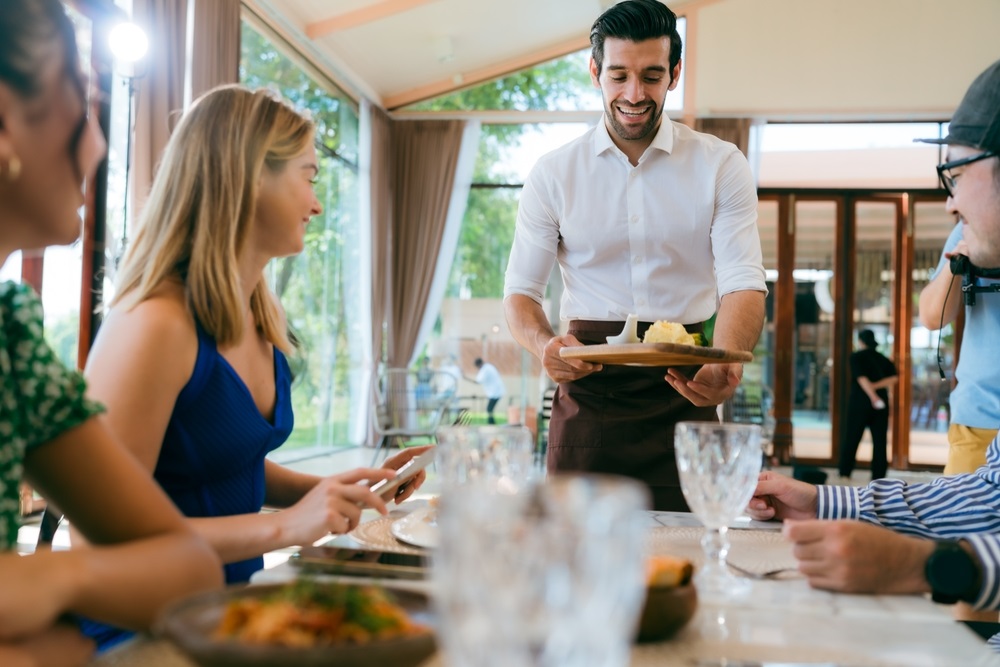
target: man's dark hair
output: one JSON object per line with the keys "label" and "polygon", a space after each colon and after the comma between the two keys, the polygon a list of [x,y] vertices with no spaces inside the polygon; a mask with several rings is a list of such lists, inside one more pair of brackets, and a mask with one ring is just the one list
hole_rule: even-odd
{"label": "man's dark hair", "polygon": [[861,342],[869,349],[874,349],[878,347],[874,332],[869,329],[864,329],[859,332],[858,337]]}
{"label": "man's dark hair", "polygon": [[605,40],[610,37],[636,42],[663,37],[668,37],[670,41],[670,53],[669,60],[671,81],[675,69],[681,57],[682,43],[677,27],[677,17],[672,11],[658,0],[624,0],[612,6],[599,16],[592,26],[590,37],[593,58],[599,75],[602,71]]}
{"label": "man's dark hair", "polygon": [[482,358],[476,358],[474,362],[474,365],[478,368],[482,366],[484,362]]}

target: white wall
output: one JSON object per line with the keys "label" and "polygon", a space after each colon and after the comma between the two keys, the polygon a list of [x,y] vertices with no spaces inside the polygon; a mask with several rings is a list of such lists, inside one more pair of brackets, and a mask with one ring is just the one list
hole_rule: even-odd
{"label": "white wall", "polygon": [[949,118],[972,79],[1000,56],[1000,0],[743,0],[724,0],[697,9],[695,52],[689,55],[689,75],[694,72],[695,109],[698,115],[809,118],[859,118],[868,120],[887,116],[896,120]]}

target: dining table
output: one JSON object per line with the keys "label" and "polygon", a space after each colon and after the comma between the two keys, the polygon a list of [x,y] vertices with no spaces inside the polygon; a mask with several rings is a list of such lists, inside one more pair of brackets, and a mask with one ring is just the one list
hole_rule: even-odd
{"label": "dining table", "polygon": [[[751,580],[750,593],[736,599],[701,600],[692,620],[670,639],[633,645],[629,667],[791,667],[798,664],[826,667],[972,667],[1000,665],[1000,655],[966,625],[955,621],[951,607],[934,603],[927,595],[864,595],[836,593],[812,588],[797,570],[791,544],[785,540],[777,522],[757,522],[741,516],[727,531],[731,547],[727,559],[734,571]],[[700,541],[704,530],[693,514],[681,512],[648,512],[646,546],[649,555],[670,555],[689,559],[697,566],[704,557]],[[405,502],[386,516],[366,511],[361,524],[350,534],[333,537],[328,543],[348,547],[376,548],[389,551],[423,553],[423,549],[400,542],[393,534],[392,525],[415,509],[428,507],[424,498]],[[92,660],[94,667],[195,667],[193,663],[168,641],[143,635]],[[301,576],[301,569],[291,560],[257,572],[249,585],[288,582]],[[433,594],[430,581],[386,580],[379,582]],[[445,667],[447,661],[440,652],[427,660],[421,667]],[[335,575],[318,575],[335,579],[346,579]]]}

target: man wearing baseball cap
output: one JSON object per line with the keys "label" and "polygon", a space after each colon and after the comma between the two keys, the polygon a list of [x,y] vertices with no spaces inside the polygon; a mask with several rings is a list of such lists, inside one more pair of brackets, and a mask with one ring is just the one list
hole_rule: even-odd
{"label": "man wearing baseball cap", "polygon": [[[986,463],[987,449],[1000,428],[1000,366],[993,362],[995,354],[989,342],[1000,336],[1000,294],[986,295],[966,302],[961,291],[961,275],[969,270],[968,264],[957,264],[957,272],[952,269],[951,258],[960,255],[968,257],[973,265],[982,268],[997,268],[997,240],[993,230],[983,235],[984,212],[997,205],[995,198],[966,186],[963,180],[997,173],[1000,166],[997,155],[1000,150],[1000,96],[995,88],[1000,65],[998,61],[973,82],[953,118],[946,138],[917,141],[947,145],[945,160],[938,168],[942,186],[948,191],[947,210],[957,217],[957,223],[946,241],[936,272],[920,294],[919,313],[921,323],[930,330],[938,330],[955,321],[964,306],[965,323],[955,378],[957,383],[950,396],[951,410],[948,432],[949,451],[944,473],[950,475],[974,471]],[[995,282],[988,279],[975,277],[967,280],[978,288]]]}
{"label": "man wearing baseball cap", "polygon": [[[785,519],[783,534],[794,543],[800,569],[813,587],[857,593],[908,593],[931,592],[936,601],[950,603],[965,601],[980,609],[1000,609],[1000,439],[994,438],[988,452],[986,465],[973,473],[941,478],[933,484],[908,484],[898,479],[879,479],[866,487],[814,486],[770,472],[762,472],[748,511],[755,519]],[[960,219],[970,260],[979,267],[1000,267],[1000,102],[1000,62],[996,62],[974,81],[955,113],[946,139],[933,141],[947,145],[946,161],[937,168],[949,193],[948,210]]]}

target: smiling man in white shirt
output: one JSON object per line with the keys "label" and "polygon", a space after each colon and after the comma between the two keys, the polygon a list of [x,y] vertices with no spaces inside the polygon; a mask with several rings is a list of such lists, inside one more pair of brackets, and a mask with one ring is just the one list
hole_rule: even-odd
{"label": "smiling man in white shirt", "polygon": [[[713,346],[736,350],[752,350],[762,330],[766,289],[758,231],[756,189],[747,161],[734,145],[675,123],[663,115],[665,96],[678,85],[681,45],[674,14],[657,0],[624,0],[604,12],[592,26],[591,77],[603,93],[604,119],[580,138],[543,157],[528,176],[522,192],[505,287],[505,312],[514,337],[541,360],[548,375],[560,385],[553,404],[548,453],[548,469],[618,473],[641,479],[649,485],[656,509],[687,510],[677,477],[672,442],[673,424],[684,419],[716,420],[716,406],[732,395],[743,374],[740,363],[674,369],[613,367],[560,358],[560,348],[605,342],[606,335],[619,333],[628,314],[639,314],[641,331],[655,320],[677,321],[696,332],[717,311]],[[558,260],[564,283],[560,317],[571,321],[567,335],[555,334],[541,306],[551,267]]]}

